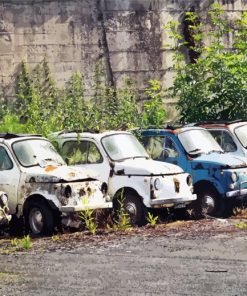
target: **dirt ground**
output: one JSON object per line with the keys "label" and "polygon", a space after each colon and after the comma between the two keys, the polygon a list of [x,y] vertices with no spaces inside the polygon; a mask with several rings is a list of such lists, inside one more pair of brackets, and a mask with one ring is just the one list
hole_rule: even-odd
{"label": "dirt ground", "polygon": [[32,239],[33,247],[28,250],[15,246],[13,239],[6,237],[0,238],[0,295],[92,295],[215,295],[234,296],[247,295],[247,219],[209,219],[197,221],[179,221],[166,224],[160,224],[153,228],[149,226],[138,228],[125,232],[99,231],[98,235],[91,235],[87,232],[58,235],[51,237]]}

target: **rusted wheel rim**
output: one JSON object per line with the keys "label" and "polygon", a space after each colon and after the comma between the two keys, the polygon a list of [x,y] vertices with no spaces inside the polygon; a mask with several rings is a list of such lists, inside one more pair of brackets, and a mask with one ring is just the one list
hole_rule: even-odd
{"label": "rusted wheel rim", "polygon": [[128,202],[126,205],[126,210],[130,216],[132,220],[135,220],[137,215],[137,209],[136,204],[132,202]]}
{"label": "rusted wheel rim", "polygon": [[207,214],[211,214],[215,209],[216,207],[216,203],[215,198],[214,198],[210,195],[205,195],[202,200],[202,209],[206,211]]}
{"label": "rusted wheel rim", "polygon": [[39,208],[34,208],[30,211],[29,216],[29,223],[31,230],[34,234],[40,234],[44,226],[43,220],[43,216]]}

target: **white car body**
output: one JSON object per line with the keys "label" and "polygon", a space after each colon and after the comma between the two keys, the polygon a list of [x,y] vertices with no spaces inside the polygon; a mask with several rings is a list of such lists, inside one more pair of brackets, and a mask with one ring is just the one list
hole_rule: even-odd
{"label": "white car body", "polygon": [[[201,126],[207,129],[212,134],[224,151],[233,155],[238,156],[247,157],[247,121],[238,120],[240,121],[232,122],[228,122],[222,123],[218,122],[212,123],[205,123],[201,124]],[[226,134],[228,138],[228,141],[231,141],[231,144],[228,143],[228,144],[223,141],[223,138],[226,138]],[[220,132],[223,134],[215,136],[217,135],[214,133],[218,133]],[[241,135],[240,133],[241,130]],[[218,137],[219,139],[216,138]]]}
{"label": "white car body", "polygon": [[[28,215],[28,204],[33,201],[37,204],[42,201],[52,210],[63,214],[64,216],[87,209],[95,209],[112,208],[112,203],[108,195],[101,192],[102,183],[95,178],[95,174],[85,169],[74,168],[67,166],[50,142],[46,139],[38,136],[7,135],[0,135],[0,190],[6,192],[9,198],[8,203],[11,214],[19,218]],[[46,155],[46,146],[48,148],[47,153],[52,153],[57,154],[57,159],[61,158],[61,162],[59,163],[50,159],[40,159],[40,152]],[[22,143],[32,146],[33,155],[31,155],[21,147]],[[22,161],[26,159],[41,161],[37,164],[33,165],[25,165]],[[41,150],[36,148],[36,143],[40,143]],[[17,151],[17,145],[20,145]]]}
{"label": "white car body", "polygon": [[102,142],[104,138],[116,135],[130,135],[134,137],[130,132],[123,132],[111,131],[102,133],[59,133],[53,134],[54,138],[58,145],[59,150],[64,159],[68,156],[65,151],[66,143],[78,141],[88,143],[93,143],[97,148],[102,157],[100,163],[78,163],[74,166],[79,166],[85,168],[95,170],[98,174],[100,180],[107,185],[110,196],[114,199],[121,190],[125,189],[129,190],[139,196],[146,208],[168,207],[181,207],[185,206],[196,199],[196,195],[192,194],[193,189],[192,184],[188,185],[187,182],[188,175],[178,166],[150,159],[146,153],[146,157],[131,157],[119,161],[113,160],[107,152]]}

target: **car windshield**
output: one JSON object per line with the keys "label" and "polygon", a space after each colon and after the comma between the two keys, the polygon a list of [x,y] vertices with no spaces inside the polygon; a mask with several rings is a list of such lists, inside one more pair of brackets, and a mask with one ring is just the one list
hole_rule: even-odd
{"label": "car windshield", "polygon": [[236,135],[243,147],[247,148],[247,125],[243,125],[241,126],[240,126],[236,128],[235,129],[235,133]]}
{"label": "car windshield", "polygon": [[50,164],[51,163],[55,163],[60,165],[64,165],[65,163],[61,156],[58,153],[50,142],[46,140],[40,139],[31,139],[29,140],[25,140],[19,141],[13,144],[13,150],[16,156],[21,164],[22,165],[26,167],[37,166],[35,165],[45,166]]}
{"label": "car windshield", "polygon": [[197,154],[215,152],[223,152],[223,151],[211,134],[206,130],[200,129],[193,129],[182,132],[178,135],[179,139],[187,153],[192,154]]}
{"label": "car windshield", "polygon": [[102,139],[102,144],[107,153],[112,160],[116,161],[120,161],[124,159],[141,157],[142,158],[147,158],[149,157],[145,149],[142,145],[136,138],[134,135],[128,134],[112,134],[114,135],[107,136]]}

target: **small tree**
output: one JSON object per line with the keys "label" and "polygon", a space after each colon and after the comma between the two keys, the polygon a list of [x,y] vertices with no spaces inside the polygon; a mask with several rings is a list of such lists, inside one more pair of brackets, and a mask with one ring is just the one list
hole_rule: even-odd
{"label": "small tree", "polygon": [[142,123],[143,127],[157,127],[155,128],[163,127],[165,120],[166,116],[166,112],[165,112],[163,99],[165,94],[165,92],[162,88],[160,81],[156,80],[150,80],[148,86],[145,91],[148,97],[148,101],[144,104],[143,108],[142,117]]}
{"label": "small tree", "polygon": [[[218,4],[214,4],[209,11],[205,20],[195,21],[199,18],[195,13],[191,12],[187,13],[186,17],[190,24],[190,28],[194,39],[193,49],[199,53],[199,56],[194,63],[186,64],[182,52],[184,46],[191,47],[183,39],[179,32],[179,23],[171,22],[168,24],[170,38],[173,40],[175,53],[174,58],[174,67],[177,73],[172,89],[173,95],[179,99],[177,106],[181,114],[181,121],[190,122],[221,119],[228,120],[232,120],[246,117],[247,111],[247,64],[246,51],[247,47],[246,43],[247,35],[247,14],[242,14],[241,19],[231,23],[227,22],[224,12]],[[233,49],[229,49],[226,43],[227,36],[234,31],[237,32],[233,40]],[[203,44],[202,40],[206,40],[206,34],[209,45]],[[202,27],[210,28],[208,32],[203,32]]]}

